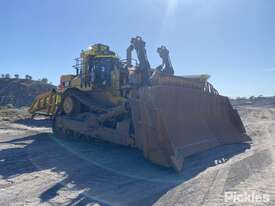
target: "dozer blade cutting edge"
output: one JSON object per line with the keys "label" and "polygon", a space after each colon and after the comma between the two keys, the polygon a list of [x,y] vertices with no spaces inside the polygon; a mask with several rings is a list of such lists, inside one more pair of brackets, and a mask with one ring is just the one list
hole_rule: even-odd
{"label": "dozer blade cutting edge", "polygon": [[195,89],[176,86],[158,86],[146,87],[140,88],[137,95],[139,97],[130,99],[131,104],[133,123],[134,121],[136,146],[143,151],[144,157],[157,164],[169,167],[173,167],[178,172],[182,170],[184,159],[186,156],[215,147],[219,145],[237,143],[248,141],[251,139],[245,134],[245,130],[238,113],[231,105],[228,98],[219,95],[208,93]]}

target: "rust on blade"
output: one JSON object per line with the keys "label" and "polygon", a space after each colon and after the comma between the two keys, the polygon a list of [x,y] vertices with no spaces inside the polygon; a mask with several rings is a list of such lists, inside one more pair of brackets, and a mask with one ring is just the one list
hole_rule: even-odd
{"label": "rust on blade", "polygon": [[195,89],[176,86],[158,85],[159,86],[146,87],[139,89],[138,98],[132,98],[130,102],[132,105],[132,113],[135,130],[136,146],[143,151],[145,157],[155,163],[169,167],[173,167],[178,171],[182,170],[184,158],[195,153],[224,144],[229,144],[249,141],[249,137],[245,136],[245,130],[239,117],[237,111],[233,109],[227,97],[208,93]]}

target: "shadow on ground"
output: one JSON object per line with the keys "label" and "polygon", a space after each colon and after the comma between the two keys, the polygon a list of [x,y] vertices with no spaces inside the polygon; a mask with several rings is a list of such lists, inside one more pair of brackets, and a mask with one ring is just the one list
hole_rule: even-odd
{"label": "shadow on ground", "polygon": [[239,144],[223,146],[186,158],[184,171],[180,174],[175,173],[173,170],[154,165],[144,159],[142,153],[136,150],[111,144],[98,142],[88,143],[57,139],[47,132],[42,134],[33,135],[2,142],[16,145],[20,144],[21,148],[11,148],[0,151],[0,176],[6,179],[12,176],[50,169],[55,172],[60,173],[64,173],[65,177],[40,195],[41,202],[47,202],[59,195],[59,191],[65,188],[70,184],[73,185],[72,190],[84,191],[79,194],[77,198],[73,199],[68,205],[86,205],[92,203],[97,203],[101,205],[129,205],[134,206],[147,205],[151,205],[167,192],[171,189],[195,176],[209,167],[214,166],[217,160],[228,159],[242,152],[251,146],[248,144]]}
{"label": "shadow on ground", "polygon": [[31,127],[51,127],[52,123],[51,119],[49,118],[37,119],[33,119],[30,118],[26,119],[20,119],[13,122],[16,123]]}

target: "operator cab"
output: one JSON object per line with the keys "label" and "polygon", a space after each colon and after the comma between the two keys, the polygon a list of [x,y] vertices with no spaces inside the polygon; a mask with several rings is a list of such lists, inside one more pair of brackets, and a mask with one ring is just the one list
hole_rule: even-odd
{"label": "operator cab", "polygon": [[87,49],[82,51],[80,55],[80,58],[76,59],[76,63],[75,67],[77,71],[77,75],[80,79],[80,88],[86,89],[93,88],[104,88],[112,86],[112,77],[113,71],[119,67],[119,60],[115,52],[111,51],[108,46],[101,44],[95,44]]}

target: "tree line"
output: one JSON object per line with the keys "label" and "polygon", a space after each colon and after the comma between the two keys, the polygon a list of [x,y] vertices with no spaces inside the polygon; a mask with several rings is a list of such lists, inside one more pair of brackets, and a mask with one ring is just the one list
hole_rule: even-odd
{"label": "tree line", "polygon": [[[7,74],[1,74],[1,78],[4,79],[20,79],[31,80],[33,79],[32,76],[31,76],[27,74],[22,78],[20,78],[19,74],[14,74],[13,78],[12,75],[11,76],[8,72]],[[48,83],[48,79],[46,78],[41,78],[43,79],[38,79],[38,81],[40,81],[44,83]]]}

